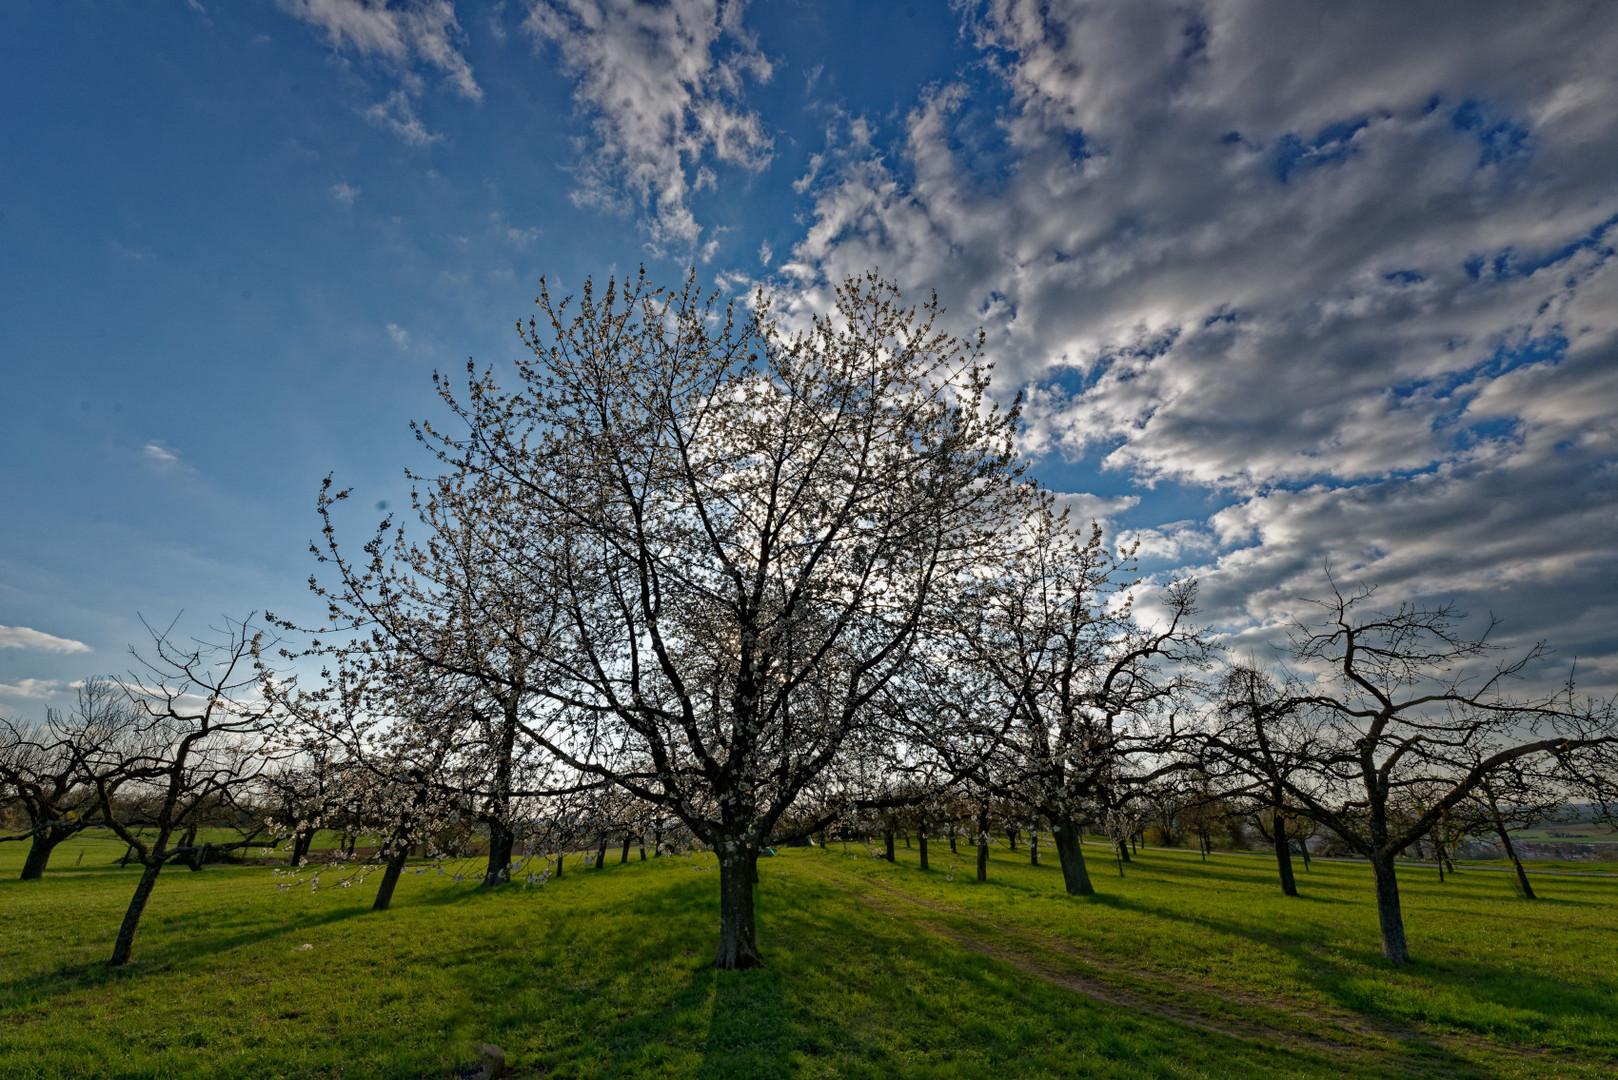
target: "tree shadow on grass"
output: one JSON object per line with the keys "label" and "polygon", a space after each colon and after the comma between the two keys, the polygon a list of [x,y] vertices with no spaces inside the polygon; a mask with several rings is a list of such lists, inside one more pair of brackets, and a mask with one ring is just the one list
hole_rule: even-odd
{"label": "tree shadow on grass", "polygon": [[[143,950],[139,934],[131,963],[119,968],[110,968],[104,959],[88,962],[65,964],[0,982],[0,1009],[19,1008],[80,991],[141,978],[202,957],[215,955],[275,938],[339,922],[363,913],[368,909],[356,907],[316,914],[253,931],[246,931],[222,937],[201,935],[172,938]],[[114,940],[108,936],[105,953],[110,956]]]}
{"label": "tree shadow on grass", "polygon": [[[1367,925],[1365,944],[1349,949],[1280,932],[1269,933],[1229,919],[1191,914],[1130,898],[1098,895],[1090,902],[1189,924],[1198,928],[1252,941],[1291,959],[1298,978],[1345,1010],[1396,1027],[1399,1041],[1431,1046],[1431,1039],[1408,1028],[1408,1024],[1430,1022],[1509,1040],[1611,1013],[1611,994],[1539,974],[1520,973],[1492,964],[1455,957],[1433,960],[1419,953],[1407,965],[1395,966],[1381,956],[1372,925]],[[1411,1002],[1422,995],[1421,981],[1456,997],[1509,1012],[1492,1020],[1485,1016],[1458,1015],[1437,1004],[1431,1008]],[[1391,987],[1383,978],[1397,980]],[[1405,993],[1389,993],[1396,987]]]}

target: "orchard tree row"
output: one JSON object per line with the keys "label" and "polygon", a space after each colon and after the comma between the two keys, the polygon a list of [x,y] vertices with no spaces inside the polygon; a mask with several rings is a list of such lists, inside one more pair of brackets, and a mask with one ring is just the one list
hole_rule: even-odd
{"label": "orchard tree row", "polygon": [[[36,729],[14,724],[0,779],[27,809],[38,872],[59,838],[92,822],[114,829],[147,868],[113,958],[125,962],[140,911],[163,864],[196,857],[195,822],[235,807],[292,848],[291,884],[382,873],[376,906],[385,907],[412,854],[444,858],[478,849],[485,888],[563,873],[563,852],[593,842],[598,866],[611,840],[710,849],[719,874],[719,967],[761,963],[753,912],[758,858],[774,846],[834,835],[912,836],[974,843],[982,878],[991,826],[1051,845],[1068,894],[1094,893],[1084,833],[1107,836],[1119,861],[1148,823],[1198,832],[1205,851],[1218,809],[1237,806],[1274,843],[1283,890],[1296,891],[1289,860],[1299,837],[1322,832],[1372,865],[1385,956],[1408,960],[1394,859],[1425,841],[1442,854],[1482,822],[1499,833],[1579,799],[1613,808],[1618,734],[1611,703],[1516,692],[1543,652],[1503,657],[1452,607],[1377,604],[1373,589],[1324,577],[1316,612],[1295,625],[1285,663],[1230,664],[1197,616],[1195,583],[1178,581],[1144,594],[1132,552],[1070,517],[1057,496],[1026,478],[1016,448],[1020,412],[991,404],[982,345],[940,331],[936,303],[906,308],[893,288],[870,275],[843,283],[825,314],[799,322],[777,315],[762,293],[745,307],[635,279],[559,301],[543,290],[537,316],[517,326],[527,352],[503,377],[468,365],[465,385],[435,376],[449,418],[415,429],[433,467],[417,473],[411,521],[386,520],[351,547],[336,518],[347,492],[326,479],[313,587],[327,614],[316,627],[267,617],[285,643],[275,652],[247,624],[230,625],[211,655],[156,634],[153,679],[122,684],[119,730],[103,737],[94,702]],[[322,827],[370,841],[315,859],[309,845]]]}

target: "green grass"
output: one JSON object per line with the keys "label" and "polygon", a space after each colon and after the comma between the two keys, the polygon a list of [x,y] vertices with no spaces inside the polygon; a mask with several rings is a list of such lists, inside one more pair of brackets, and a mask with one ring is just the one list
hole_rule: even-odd
{"label": "green grass", "polygon": [[816,848],[761,861],[759,924],[767,969],[724,974],[709,967],[716,936],[717,872],[692,869],[710,859],[661,859],[591,871],[570,862],[564,878],[541,889],[484,894],[428,874],[406,876],[390,913],[368,912],[375,880],[349,890],[277,892],[267,868],[168,869],[157,886],[129,967],[114,973],[103,966],[136,875],[107,865],[122,846],[88,837],[61,847],[43,882],[16,882],[22,845],[0,846],[0,1077],[457,1077],[473,1066],[483,1041],[501,1044],[519,1075],[635,1077],[1502,1077],[1604,1076],[1618,1067],[1618,881],[1540,877],[1541,902],[1516,899],[1505,874],[1403,874],[1413,964],[1396,970],[1379,958],[1368,871],[1358,865],[1316,863],[1294,901],[1279,896],[1265,860],[1158,850],[1139,855],[1123,877],[1093,848],[1098,898],[1067,899],[1055,865],[1029,868],[1024,850],[995,849],[988,886],[974,884],[970,859],[935,843],[934,871],[923,874],[902,845],[897,866]]}

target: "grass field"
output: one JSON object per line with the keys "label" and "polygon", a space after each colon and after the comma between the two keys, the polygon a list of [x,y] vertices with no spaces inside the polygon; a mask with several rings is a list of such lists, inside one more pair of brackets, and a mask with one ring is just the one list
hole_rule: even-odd
{"label": "grass field", "polygon": [[708,965],[716,937],[717,872],[693,869],[708,859],[661,859],[591,871],[575,865],[544,889],[483,894],[430,875],[406,876],[390,913],[368,912],[374,880],[355,890],[277,892],[264,867],[164,871],[126,970],[103,967],[136,875],[107,865],[122,846],[86,838],[60,848],[44,881],[20,883],[21,845],[0,845],[0,1077],[454,1077],[469,1073],[485,1040],[504,1046],[517,1075],[561,1077],[1544,1077],[1612,1075],[1618,1061],[1618,880],[1540,877],[1538,903],[1515,898],[1506,875],[1466,871],[1441,886],[1431,871],[1403,875],[1413,964],[1394,970],[1378,956],[1368,871],[1359,865],[1316,862],[1295,901],[1280,897],[1264,859],[1147,851],[1119,878],[1110,860],[1092,861],[1100,896],[1081,901],[1062,896],[1059,870],[997,847],[986,887],[975,884],[964,848],[951,881],[944,844],[925,875],[903,846],[896,866],[832,850],[798,849],[761,862],[760,935],[766,970],[718,973]]}

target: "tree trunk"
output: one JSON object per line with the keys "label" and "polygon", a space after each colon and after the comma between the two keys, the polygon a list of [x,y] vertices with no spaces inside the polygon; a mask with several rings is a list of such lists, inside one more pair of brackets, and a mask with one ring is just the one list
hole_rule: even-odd
{"label": "tree trunk", "polygon": [[600,871],[604,866],[604,860],[607,847],[607,838],[603,835],[600,839],[597,853],[594,862],[594,868]]}
{"label": "tree trunk", "polygon": [[1018,845],[1019,830],[1015,828],[1007,828],[1008,846],[1008,850],[1015,851]]}
{"label": "tree trunk", "polygon": [[37,880],[41,878],[51,855],[54,849],[63,837],[52,835],[54,829],[34,834],[21,874],[20,880]]}
{"label": "tree trunk", "polygon": [[639,844],[639,855],[640,861],[646,861],[647,857],[645,843],[645,836],[643,832],[638,838]]}
{"label": "tree trunk", "polygon": [[[395,889],[408,855],[408,845],[401,842],[394,853],[390,855],[385,867],[383,877],[373,904],[372,911],[383,911],[388,910]],[[485,877],[485,885],[489,881]]]}
{"label": "tree trunk", "polygon": [[893,829],[884,829],[884,835],[885,853],[884,858],[891,863],[895,862],[895,837]]}
{"label": "tree trunk", "polygon": [[1126,839],[1120,837],[1115,842],[1118,857],[1120,864],[1131,862],[1132,858],[1128,846]]}
{"label": "tree trunk", "polygon": [[563,860],[566,853],[559,850],[556,860],[555,869],[555,878],[561,878],[563,871]]}
{"label": "tree trunk", "polygon": [[624,864],[628,862],[632,838],[630,834],[626,833],[623,838],[620,865]]}
{"label": "tree trunk", "polygon": [[918,830],[918,834],[917,838],[919,850],[920,869],[924,871],[929,870],[928,849],[928,838],[925,830]]}
{"label": "tree trunk", "polygon": [[480,887],[491,887],[501,884],[509,879],[515,840],[514,832],[504,820],[497,818],[489,820],[490,832],[488,858],[486,872]]}
{"label": "tree trunk", "polygon": [[290,865],[294,867],[302,865],[303,861],[307,856],[314,837],[314,831],[307,831],[294,834],[293,845]]}
{"label": "tree trunk", "polygon": [[958,855],[957,840],[957,834],[952,826],[949,832],[950,851],[952,855]]}
{"label": "tree trunk", "polygon": [[978,830],[976,873],[976,880],[980,883],[986,882],[987,878],[988,852],[988,832],[987,809],[979,811],[978,820]]}
{"label": "tree trunk", "polygon": [[1067,893],[1071,895],[1084,896],[1094,895],[1095,890],[1089,877],[1082,848],[1082,830],[1069,819],[1064,818],[1053,825],[1053,841],[1056,847]]}
{"label": "tree trunk", "polygon": [[1374,877],[1382,944],[1382,955],[1396,963],[1408,963],[1409,956],[1402,916],[1394,859],[1390,854],[1376,854],[1371,859]]}
{"label": "tree trunk", "polygon": [[134,938],[140,921],[163,865],[163,856],[156,856],[145,866],[118,933],[109,966],[120,967],[130,960]]}
{"label": "tree trunk", "polygon": [[1284,818],[1280,810],[1276,810],[1273,819],[1273,838],[1282,892],[1285,896],[1294,897],[1298,895],[1292,866],[1289,841],[1287,837]]}
{"label": "tree trunk", "polygon": [[1496,831],[1502,841],[1504,849],[1515,869],[1519,891],[1526,899],[1537,899],[1520,859],[1504,825],[1500,820],[1496,819],[1495,823]]}
{"label": "tree trunk", "polygon": [[762,960],[757,949],[754,913],[754,883],[756,876],[756,853],[731,843],[717,846],[732,849],[720,859],[720,940],[715,966],[721,969],[732,970],[762,966]]}
{"label": "tree trunk", "polygon": [[1033,866],[1039,866],[1039,836],[1037,830],[1030,832],[1029,848],[1030,864]]}

